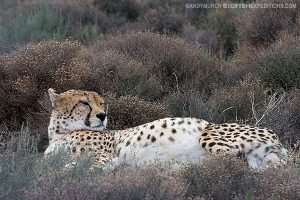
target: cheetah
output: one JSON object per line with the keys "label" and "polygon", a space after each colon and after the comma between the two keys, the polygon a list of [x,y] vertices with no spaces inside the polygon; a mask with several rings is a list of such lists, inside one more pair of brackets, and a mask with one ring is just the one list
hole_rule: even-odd
{"label": "cheetah", "polygon": [[93,159],[95,167],[111,165],[130,164],[136,164],[142,166],[148,163],[158,162],[167,162],[174,161],[182,163],[197,163],[216,154],[222,153],[234,155],[244,155],[250,167],[255,168],[263,167],[267,165],[280,162],[286,155],[286,151],[282,146],[277,137],[272,131],[255,127],[246,126],[235,124],[212,124],[202,119],[192,118],[167,118],[161,119],[135,127],[123,130],[105,130],[107,120],[104,110],[104,102],[103,98],[95,93],[83,91],[71,90],[57,95],[53,89],[49,89],[49,94],[53,109],[48,130],[49,138],[49,145],[45,152],[46,156],[55,152],[58,147],[63,147],[75,155],[86,153],[90,154]]}
{"label": "cheetah", "polygon": [[85,130],[102,131],[106,129],[107,119],[105,111],[105,103],[103,97],[94,92],[86,91],[74,90],[70,90],[60,94],[56,94],[54,89],[50,88],[48,91],[51,102],[53,108],[48,129],[49,146],[46,151],[46,153],[52,149],[57,143],[62,142],[66,135],[70,134],[71,132],[81,130]]}

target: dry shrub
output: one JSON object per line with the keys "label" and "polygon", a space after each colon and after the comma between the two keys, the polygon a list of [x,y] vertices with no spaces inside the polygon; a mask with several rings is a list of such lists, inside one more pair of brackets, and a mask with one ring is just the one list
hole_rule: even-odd
{"label": "dry shrub", "polygon": [[244,194],[249,191],[251,191],[251,187],[246,183],[248,173],[249,175],[249,170],[245,162],[236,158],[224,157],[219,156],[207,160],[203,163],[198,165],[191,165],[185,168],[181,173],[183,179],[186,183],[188,187],[186,193],[186,197],[201,197],[205,199],[233,199],[240,194]]}
{"label": "dry shrub", "polygon": [[[0,120],[11,128],[17,127],[22,123],[27,121],[33,134],[45,135],[51,109],[50,103],[46,92],[48,88],[52,87],[61,92],[71,89],[79,89],[110,92],[116,92],[118,96],[139,90],[135,89],[141,87],[140,82],[145,76],[142,63],[131,58],[126,55],[109,50],[92,54],[91,50],[84,47],[78,43],[69,41],[59,42],[50,41],[36,44],[29,44],[9,54],[2,55],[0,58],[0,76],[1,80],[0,95],[0,99],[3,103],[0,106]],[[135,126],[164,117],[171,116],[164,106],[145,102],[135,97],[130,97],[126,96],[118,99],[112,96],[108,96],[110,103],[110,115],[111,123],[110,128],[122,128]],[[153,78],[145,81],[151,88],[149,81],[156,81]],[[45,140],[42,140],[41,147],[45,145]]]}
{"label": "dry shrub", "polygon": [[215,109],[212,107],[210,105],[207,101],[207,97],[204,95],[198,92],[194,91],[186,91],[180,93],[176,92],[165,97],[163,101],[168,107],[173,116],[184,117],[195,117],[203,119],[210,121],[215,121],[216,116],[215,115]]}
{"label": "dry shrub", "polygon": [[217,34],[210,30],[206,30],[198,29],[196,27],[188,25],[185,25],[183,28],[183,36],[185,40],[203,49],[208,51],[208,52],[218,56],[219,57],[223,57],[221,56],[222,52],[222,41],[220,41],[220,39]]}
{"label": "dry shrub", "polygon": [[122,96],[118,98],[111,94],[106,95],[106,99],[108,103],[108,125],[109,129],[122,129],[137,126],[149,122],[166,117],[171,117],[171,115],[165,106],[161,104],[156,103],[152,103],[144,101],[136,97],[130,96]]}
{"label": "dry shrub", "polygon": [[255,199],[263,200],[265,199],[269,200],[276,199],[285,199],[296,200],[300,198],[300,194],[299,185],[300,182],[299,169],[288,166],[286,166],[278,169],[274,168],[270,168],[261,173],[255,174],[253,178],[254,193]]}
{"label": "dry shrub", "polygon": [[9,44],[0,44],[0,55],[7,54],[11,52],[12,52],[12,51],[17,49],[17,46]]}
{"label": "dry shrub", "polygon": [[260,171],[254,171],[249,168],[244,160],[222,156],[218,156],[208,160],[203,163],[198,165],[191,165],[181,172],[181,176],[188,186],[186,196],[191,198],[196,197],[201,197],[205,199],[264,199],[299,199],[300,195],[299,186],[300,178],[296,168],[292,166],[287,166],[276,168],[270,168]]}
{"label": "dry shrub", "polygon": [[149,76],[148,79],[142,79],[136,89],[136,94],[137,94],[141,97],[148,100],[158,100],[160,99],[168,93],[171,91],[166,91],[160,77],[159,76],[154,74]]}
{"label": "dry shrub", "polygon": [[262,82],[258,78],[254,77],[250,74],[246,76],[235,85],[215,90],[213,94],[209,98],[209,103],[211,107],[215,109],[218,114],[220,118],[215,121],[248,121],[253,119],[253,117],[251,98],[254,94],[254,101],[255,109],[259,109],[263,104],[266,97],[265,90]]}
{"label": "dry shrub", "polygon": [[121,199],[179,199],[182,195],[184,191],[184,185],[173,177],[164,175],[160,168],[134,169],[136,168],[126,168],[117,171],[116,173],[112,173],[101,177],[79,180],[74,180],[67,182],[54,183],[53,181],[43,181],[32,190],[27,193],[27,197],[30,199]]}
{"label": "dry shrub", "polygon": [[[288,0],[284,2],[284,4],[291,3],[297,4],[297,9],[288,9],[280,8],[276,9],[272,8],[260,9],[262,8],[253,9],[249,9],[249,11],[242,15],[238,16],[237,23],[238,34],[243,41],[256,47],[267,45],[273,42],[277,39],[278,34],[282,31],[286,30],[286,31],[294,29],[296,24],[296,20],[298,16],[299,6],[299,0]],[[277,0],[260,0],[255,3],[270,3],[279,4],[283,2]]]}
{"label": "dry shrub", "polygon": [[[184,90],[194,88],[204,92],[209,92],[217,85],[220,79],[220,71],[215,60],[177,37],[169,37],[147,32],[132,32],[125,35],[120,35],[109,37],[104,41],[100,41],[93,47],[87,48],[76,42],[57,42],[51,41],[34,44],[29,44],[15,51],[0,57],[0,76],[1,80],[0,99],[4,102],[1,106],[0,117],[1,121],[11,126],[16,126],[27,120],[37,124],[32,127],[41,127],[40,120],[43,125],[49,115],[49,107],[44,105],[47,100],[45,96],[47,88],[52,87],[61,92],[71,89],[78,89],[111,92],[118,96],[131,95],[139,96],[139,98],[153,101],[158,100],[175,90]],[[137,123],[123,123],[126,127],[154,120],[162,116],[166,116],[165,112],[155,118],[151,117],[146,120],[137,119]]]}
{"label": "dry shrub", "polygon": [[263,80],[265,86],[270,87],[274,89],[282,88],[288,90],[295,88],[300,88],[300,59],[299,55],[300,51],[300,37],[294,37],[290,35],[284,34],[279,41],[271,45],[268,49],[262,50],[244,60],[240,60],[238,72],[240,70],[246,72],[253,72]]}
{"label": "dry shrub", "polygon": [[185,16],[180,13],[176,12],[176,11],[173,7],[173,9],[161,7],[154,9],[149,9],[145,14],[140,20],[144,23],[149,25],[153,31],[161,33],[168,34],[181,33],[183,28],[183,24],[185,23]]}
{"label": "dry shrub", "polygon": [[87,68],[76,59],[77,56],[82,47],[79,43],[66,41],[67,42],[56,42],[50,41],[37,44],[29,44],[12,53],[1,56],[0,59],[1,76],[2,76],[0,96],[2,103],[3,101],[0,117],[1,121],[7,122],[11,122],[15,119],[20,122],[24,120],[26,117],[34,112],[38,112],[42,109],[39,103],[39,98],[49,87],[53,87],[63,91],[68,89],[81,87],[81,77]]}
{"label": "dry shrub", "polygon": [[300,89],[296,89],[286,94],[283,100],[274,110],[262,120],[262,123],[264,123],[264,125],[269,127],[276,131],[284,142],[292,146],[297,145],[297,141],[300,141]]}
{"label": "dry shrub", "polygon": [[[202,91],[210,91],[213,86],[221,79],[220,70],[215,60],[197,49],[196,47],[190,45],[183,40],[177,37],[170,37],[148,32],[130,32],[126,34],[109,37],[103,41],[98,42],[93,48],[93,52],[100,52],[104,50],[111,50],[143,64],[141,70],[147,75],[143,77],[146,81],[152,79],[156,79],[155,88],[158,86],[162,88],[162,96],[171,92],[171,91],[189,88],[196,88]],[[146,96],[141,96],[151,100],[156,100],[149,95],[148,89],[151,91],[156,91],[149,88],[150,84],[148,83],[146,88],[142,83],[140,89],[140,94],[146,94]]]}
{"label": "dry shrub", "polygon": [[212,30],[219,38],[221,45],[220,57],[227,57],[232,56],[237,48],[237,37],[236,28],[234,22],[235,22],[236,12],[232,9],[218,9],[218,11],[214,12],[209,12],[208,14],[208,18],[207,25],[209,26],[209,30]]}
{"label": "dry shrub", "polygon": [[91,90],[97,90],[100,85],[105,92],[110,91],[122,95],[130,93],[134,93],[137,91],[137,87],[143,80],[145,73],[142,69],[143,67],[142,63],[134,60],[123,54],[110,50],[105,50],[97,52],[93,51],[90,49],[86,49],[79,54],[79,59],[86,63],[89,66],[90,70],[85,77],[85,81],[88,86]]}

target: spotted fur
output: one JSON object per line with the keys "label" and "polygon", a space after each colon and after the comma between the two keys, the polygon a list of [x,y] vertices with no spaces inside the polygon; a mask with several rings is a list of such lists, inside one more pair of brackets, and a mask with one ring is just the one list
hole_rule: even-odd
{"label": "spotted fur", "polygon": [[[73,90],[61,95],[66,101],[62,106],[58,101],[54,107],[50,123],[49,130],[50,144],[45,153],[47,155],[53,152],[59,147],[64,147],[76,155],[83,153],[83,152],[91,154],[94,160],[94,166],[102,166],[110,163],[117,165],[122,163],[143,165],[147,163],[152,163],[157,161],[164,162],[174,161],[182,163],[192,162],[196,163],[210,157],[214,154],[222,153],[234,155],[244,155],[250,166],[254,168],[264,167],[268,164],[279,163],[286,155],[286,151],[282,146],[278,139],[277,135],[270,130],[236,124],[211,124],[204,120],[193,118],[166,118],[158,120],[139,126],[123,130],[113,130],[109,131],[93,130],[92,126],[80,127],[80,129],[73,129],[78,125],[66,126],[62,121],[72,113],[77,113],[78,109],[71,109],[76,105],[89,93],[82,91],[79,92],[81,98],[77,97],[78,91]],[[76,123],[83,125],[88,116],[89,109],[81,110],[80,116],[86,116],[77,119]],[[95,100],[95,93],[91,93]],[[59,113],[55,106],[60,108]],[[98,109],[98,112],[104,112]],[[91,117],[96,114],[90,114]]]}
{"label": "spotted fur", "polygon": [[199,145],[198,140],[201,132],[208,123],[206,121],[193,118],[167,118],[158,120],[139,126],[125,130],[97,131],[83,130],[85,131],[71,131],[67,134],[62,134],[62,137],[49,145],[45,153],[47,155],[55,151],[59,147],[63,147],[76,155],[87,152],[94,158],[94,166],[101,166],[112,162],[115,166],[123,163],[130,164],[134,163],[138,165],[143,165],[147,163],[152,163],[158,161],[163,162],[174,161],[182,163],[191,162],[195,163],[200,161],[209,156],[209,153]]}
{"label": "spotted fur", "polygon": [[265,128],[261,128],[245,125],[241,125],[234,123],[226,123],[222,124],[209,124],[204,130],[200,137],[199,142],[202,147],[213,154],[219,153],[223,153],[237,155],[245,157],[252,168],[264,167],[272,163],[277,163],[285,159],[287,155],[287,151],[283,147],[279,140],[278,136],[274,132],[270,130]]}

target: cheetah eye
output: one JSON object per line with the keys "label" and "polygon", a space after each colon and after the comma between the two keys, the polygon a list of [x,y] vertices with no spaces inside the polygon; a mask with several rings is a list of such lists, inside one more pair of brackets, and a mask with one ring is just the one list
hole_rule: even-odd
{"label": "cheetah eye", "polygon": [[85,105],[89,105],[90,104],[86,101],[80,100],[79,102]]}
{"label": "cheetah eye", "polygon": [[105,106],[105,103],[100,103],[100,106]]}

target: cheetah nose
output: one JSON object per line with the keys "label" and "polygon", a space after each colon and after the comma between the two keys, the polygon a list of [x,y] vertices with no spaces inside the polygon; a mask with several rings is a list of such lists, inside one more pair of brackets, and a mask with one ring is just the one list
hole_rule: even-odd
{"label": "cheetah nose", "polygon": [[100,113],[95,116],[98,118],[103,122],[105,120],[106,116],[106,114],[104,113]]}

